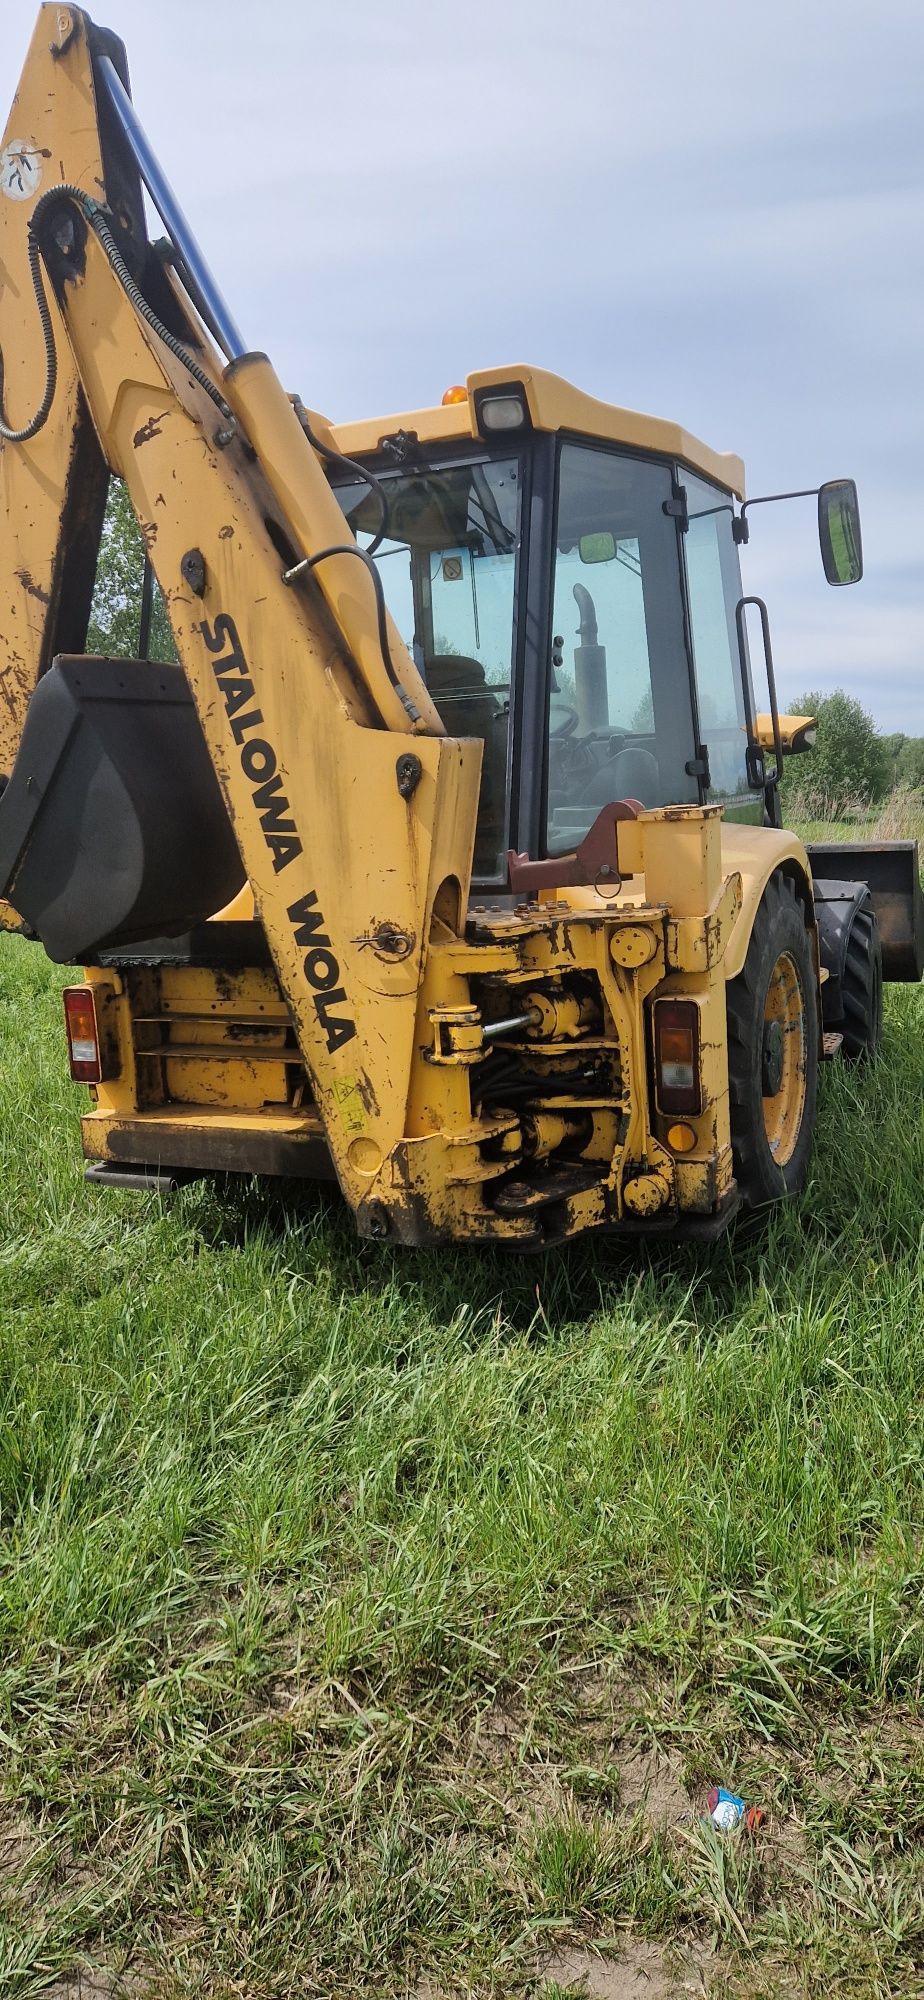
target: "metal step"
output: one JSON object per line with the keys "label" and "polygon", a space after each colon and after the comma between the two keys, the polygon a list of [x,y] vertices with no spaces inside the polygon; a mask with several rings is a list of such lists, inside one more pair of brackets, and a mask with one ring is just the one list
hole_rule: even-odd
{"label": "metal step", "polygon": [[204,1104],[171,1104],[127,1116],[94,1109],[82,1118],[84,1150],[91,1162],[91,1179],[119,1185],[117,1176],[127,1175],[131,1186],[168,1186],[213,1173],[262,1173],[329,1181],[335,1177],[322,1122],[315,1106],[267,1105],[258,1110],[245,1111]]}
{"label": "metal step", "polygon": [[821,1054],[822,1060],[831,1060],[839,1054],[843,1040],[843,1034],[837,1031],[828,1031],[823,1033]]}
{"label": "metal step", "polygon": [[172,1171],[143,1166],[123,1167],[106,1162],[90,1162],[85,1166],[84,1177],[89,1182],[139,1191],[173,1192],[192,1177],[180,1171]]}

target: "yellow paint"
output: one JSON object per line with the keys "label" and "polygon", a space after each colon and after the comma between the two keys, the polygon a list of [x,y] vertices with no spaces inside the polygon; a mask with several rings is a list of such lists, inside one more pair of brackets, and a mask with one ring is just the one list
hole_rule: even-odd
{"label": "yellow paint", "polygon": [[646,927],[629,924],[614,931],[610,940],[610,954],[614,963],[627,969],[639,967],[647,963],[656,953],[658,941],[654,931]]}
{"label": "yellow paint", "polygon": [[[91,425],[79,402],[78,370],[65,338],[51,286],[45,285],[56,335],[57,385],[48,420],[33,438],[21,445],[0,444],[0,518],[3,522],[3,581],[0,597],[0,774],[11,772],[28,702],[40,674],[49,663],[54,604],[66,573],[69,548],[62,521],[75,533],[80,517],[101,509],[105,495],[102,466]],[[63,55],[57,53],[59,8],[49,5],[41,9],[0,151],[17,139],[31,147],[37,178],[29,200],[12,200],[0,189],[0,351],[2,355],[2,405],[7,425],[25,428],[41,403],[45,380],[45,356],[28,262],[28,223],[37,203],[59,179],[73,179],[100,198],[104,183],[91,68],[81,16],[75,12],[77,31]]]}
{"label": "yellow paint", "polygon": [[806,907],[810,929],[814,930],[810,863],[803,843],[792,832],[723,822],[721,828],[722,869],[727,873],[735,871],[741,879],[741,902],[724,957],[724,972],[727,979],[735,978],[743,967],[756,913],[770,877],[778,867],[793,875]]}
{"label": "yellow paint", "polygon": [[350,456],[376,450],[382,437],[401,430],[414,430],[426,442],[478,435],[474,398],[477,391],[497,385],[519,384],[524,389],[534,429],[588,436],[676,459],[743,499],[745,487],[744,463],[735,454],[715,452],[677,424],[602,402],[548,371],[520,365],[478,371],[466,377],[467,401],[330,427],[330,435],[337,448]]}
{"label": "yellow paint", "polygon": [[766,1082],[762,1101],[765,1133],[777,1166],[785,1167],[791,1159],[801,1131],[806,1094],[806,997],[802,991],[796,963],[787,951],[779,956],[770,978],[764,1013],[765,1030],[776,1037],[779,1081],[775,1074],[771,1080],[778,1087],[769,1089]]}
{"label": "yellow paint", "polygon": [[[367,1121],[360,1094],[357,1078],[353,1075],[337,1079],[334,1089],[334,1093],[344,1131],[351,1134],[360,1134],[364,1132]],[[350,1159],[355,1160],[368,1155],[359,1155],[354,1146],[350,1151]]]}
{"label": "yellow paint", "polygon": [[669,1203],[671,1188],[669,1178],[655,1171],[634,1177],[626,1183],[624,1190],[625,1205],[632,1214],[641,1217],[650,1217],[662,1210]]}
{"label": "yellow paint", "polygon": [[[817,726],[817,718],[810,716],[779,715],[778,720],[781,740],[784,753],[791,751],[795,738],[803,731]],[[762,712],[755,717],[755,733],[759,744],[766,750],[773,751],[775,747],[775,737],[772,715]]]}
{"label": "yellow paint", "polygon": [[[0,504],[8,523],[0,561],[30,580],[0,594],[0,643],[9,662],[0,705],[0,771],[12,767],[27,702],[48,655],[49,608],[67,560],[66,526],[103,461],[124,479],[150,555],[249,880],[216,921],[261,925],[272,966],[143,966],[86,974],[109,1000],[119,1067],[83,1120],[84,1149],[92,1158],[284,1169],[293,1156],[322,1173],[331,1164],[362,1231],[402,1242],[452,1241],[526,1245],[620,1223],[713,1214],[732,1191],[725,985],[740,970],[765,882],[782,865],[810,896],[807,854],[793,835],[723,824],[719,807],[672,806],[615,826],[621,884],[605,897],[592,886],[545,888],[536,903],[480,911],[477,932],[466,929],[482,745],[447,737],[415,664],[390,620],[386,637],[397,687],[384,662],[369,571],[353,554],[298,568],[349,534],[320,462],[265,355],[223,365],[171,275],[175,300],[208,376],[234,413],[231,423],[134,310],[93,233],[55,319],[60,377],[51,419],[32,443],[0,450]],[[675,425],[599,402],[545,371],[519,367],[470,374],[457,401],[399,416],[337,426],[312,415],[316,436],[350,454],[373,451],[391,430],[415,430],[423,443],[475,438],[477,393],[518,382],[535,430],[599,439],[680,462],[741,496],[745,469]],[[13,123],[48,140],[42,173],[101,194],[101,158],[83,16],[63,50],[51,55],[61,9],[42,9]],[[0,200],[0,326],[6,415],[20,421],[37,405],[44,379],[25,266],[29,205]],[[649,1012],[656,994],[689,996],[700,1007],[702,1113],[678,1124],[657,1112],[649,1088]],[[268,840],[256,794],[271,752],[295,831],[282,855]],[[195,548],[205,561],[201,596],[184,580],[183,556]],[[512,1087],[483,1102],[491,1065]],[[405,796],[396,767],[410,757],[418,780]]]}

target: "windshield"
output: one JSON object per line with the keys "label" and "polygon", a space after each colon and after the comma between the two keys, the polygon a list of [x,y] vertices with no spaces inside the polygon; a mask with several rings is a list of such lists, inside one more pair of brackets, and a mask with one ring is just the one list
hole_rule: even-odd
{"label": "windshield", "polygon": [[631,798],[648,807],[697,801],[691,689],[684,633],[680,560],[670,467],[603,447],[568,444],[561,447],[554,564],[553,632],[548,721],[547,846],[550,853],[566,851],[579,843],[605,804]]}
{"label": "windshield", "polygon": [[[451,736],[483,738],[484,749],[474,863],[474,876],[487,882],[503,876],[507,841],[507,779],[509,698],[514,655],[517,566],[520,537],[520,459],[475,457],[436,468],[411,467],[379,474],[389,503],[386,531],[375,552],[389,608]],[[337,496],[361,546],[368,547],[381,528],[382,510],[375,493],[358,482],[336,484]]]}

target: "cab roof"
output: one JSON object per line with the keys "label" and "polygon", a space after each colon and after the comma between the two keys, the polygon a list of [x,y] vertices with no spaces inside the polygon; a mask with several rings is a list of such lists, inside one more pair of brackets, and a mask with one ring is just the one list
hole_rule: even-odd
{"label": "cab roof", "polygon": [[[479,371],[466,377],[464,399],[391,416],[323,426],[335,447],[350,456],[374,453],[382,439],[400,430],[415,431],[423,443],[481,439],[476,412],[476,395],[492,388],[523,389],[533,429],[549,432],[562,432],[620,444],[676,460],[742,499],[745,491],[744,465],[736,454],[715,452],[678,424],[599,401],[548,371],[517,364],[506,368]],[[494,441],[501,442],[505,433],[493,432]]]}

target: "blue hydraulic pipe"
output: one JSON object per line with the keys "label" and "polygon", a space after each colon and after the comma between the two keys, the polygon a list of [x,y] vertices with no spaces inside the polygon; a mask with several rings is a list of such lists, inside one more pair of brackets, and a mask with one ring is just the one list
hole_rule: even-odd
{"label": "blue hydraulic pipe", "polygon": [[102,56],[97,66],[99,75],[148,193],[180,258],[191,295],[229,360],[235,359],[248,351],[211,274],[191,230],[158,162],[136,113],[134,106],[110,59]]}

